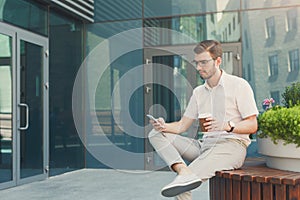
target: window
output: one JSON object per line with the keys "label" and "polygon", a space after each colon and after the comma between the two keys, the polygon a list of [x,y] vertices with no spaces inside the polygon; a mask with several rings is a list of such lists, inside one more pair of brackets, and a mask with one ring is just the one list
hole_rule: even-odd
{"label": "window", "polygon": [[248,81],[252,81],[251,72],[251,67],[249,63],[247,66],[247,79]]}
{"label": "window", "polygon": [[229,22],[228,27],[229,35],[231,35],[231,24]]}
{"label": "window", "polygon": [[246,64],[248,65],[244,67],[242,71],[242,74],[243,78],[250,82],[251,80],[252,82],[251,71],[251,65],[250,64]]}
{"label": "window", "polygon": [[268,74],[270,77],[273,76],[278,75],[278,55],[271,55],[273,56],[269,56],[269,69]]}
{"label": "window", "polygon": [[275,37],[275,21],[274,17],[269,17],[271,18],[267,18],[266,21],[266,38],[270,38]]}
{"label": "window", "polygon": [[297,28],[297,10],[295,9],[290,9],[292,10],[288,10],[287,13],[287,27],[286,27],[288,32],[291,31],[296,30]]}
{"label": "window", "polygon": [[232,22],[233,26],[233,32],[236,28],[236,26],[235,22],[236,24],[236,19],[234,15],[233,20],[233,24]]}
{"label": "window", "polygon": [[214,16],[215,18],[214,14],[210,14],[211,21],[214,25],[215,21]]}
{"label": "window", "polygon": [[289,51],[289,72],[299,71],[299,49],[297,49]]}
{"label": "window", "polygon": [[249,44],[248,35],[247,31],[244,31],[245,43],[246,49],[249,49]]}

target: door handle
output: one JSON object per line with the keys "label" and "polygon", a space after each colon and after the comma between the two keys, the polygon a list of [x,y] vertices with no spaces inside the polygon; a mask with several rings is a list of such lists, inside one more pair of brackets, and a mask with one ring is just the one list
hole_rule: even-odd
{"label": "door handle", "polygon": [[146,94],[149,94],[151,91],[151,87],[147,86],[146,85],[145,90]]}
{"label": "door handle", "polygon": [[152,62],[152,60],[150,59],[146,59],[146,64],[151,64]]}
{"label": "door handle", "polygon": [[29,126],[29,106],[28,105],[24,103],[21,103],[17,105],[20,107],[25,107],[26,111],[26,123],[24,127],[20,127],[17,129],[22,130],[27,130]]}

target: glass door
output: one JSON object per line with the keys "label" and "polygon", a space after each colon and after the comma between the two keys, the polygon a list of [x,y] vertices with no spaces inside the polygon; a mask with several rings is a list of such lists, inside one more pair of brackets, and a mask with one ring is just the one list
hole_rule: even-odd
{"label": "glass door", "polygon": [[[144,64],[145,98],[145,114],[149,113],[156,117],[163,117],[168,122],[180,119],[184,111],[188,101],[192,93],[193,88],[197,83],[195,68],[192,63],[193,57],[193,45],[179,46],[158,47],[146,48],[144,52],[145,66]],[[165,164],[156,153],[147,139],[146,141],[145,150],[146,148],[145,161],[145,168],[148,170],[157,170],[166,168]],[[147,136],[152,127],[148,125],[149,119],[145,119],[146,126],[145,131],[145,139]],[[195,137],[192,131],[185,133],[191,137]]]}
{"label": "glass door", "polygon": [[[0,24],[0,42],[5,42],[8,44],[0,46],[1,58],[0,70],[1,82],[6,81],[0,87],[0,109],[1,145],[0,147],[2,155],[4,155],[6,164],[1,167],[0,176],[0,188],[4,188],[7,186],[12,186],[43,179],[48,178],[48,55],[47,51],[48,47],[48,39],[32,33],[4,24]],[[1,172],[3,168],[10,173],[6,173],[6,177]]]}
{"label": "glass door", "polygon": [[[194,54],[193,50],[196,45],[188,45],[184,46],[179,46],[157,47],[149,48],[145,49],[144,56],[145,61],[144,70],[145,92],[145,114],[149,113],[156,117],[162,116],[167,122],[170,121],[179,120],[183,114],[192,93],[193,88],[204,83],[204,82],[198,75],[196,68],[192,62],[194,58]],[[229,44],[223,44],[222,68],[228,73],[240,76],[242,75],[240,55],[241,47],[240,43],[231,43]],[[156,153],[153,149],[150,143],[146,140],[146,146],[145,165],[147,170],[155,170],[167,168],[165,164]],[[189,137],[201,137],[198,132],[198,123],[196,123],[184,134]],[[145,119],[146,124],[145,133],[145,138],[152,127],[148,125],[148,119]]]}
{"label": "glass door", "polygon": [[27,179],[42,179],[46,177],[48,173],[48,137],[48,122],[47,124],[48,108],[47,104],[48,97],[47,92],[48,88],[47,73],[47,40],[44,38],[22,32],[17,33],[17,67],[18,81],[17,88],[18,122],[18,145],[19,149],[18,162],[19,177],[20,183],[24,182]]}

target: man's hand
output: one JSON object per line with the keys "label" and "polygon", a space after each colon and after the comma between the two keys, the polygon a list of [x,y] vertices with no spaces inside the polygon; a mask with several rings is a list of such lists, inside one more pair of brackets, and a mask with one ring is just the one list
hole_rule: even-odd
{"label": "man's hand", "polygon": [[157,121],[152,120],[152,119],[148,121],[152,124],[152,125],[155,130],[161,132],[163,132],[165,128],[165,123],[164,119],[160,117]]}
{"label": "man's hand", "polygon": [[210,117],[206,119],[208,121],[203,124],[208,132],[217,131],[226,131],[230,130],[230,128],[227,122],[223,122],[223,121],[221,122],[216,120],[216,119]]}

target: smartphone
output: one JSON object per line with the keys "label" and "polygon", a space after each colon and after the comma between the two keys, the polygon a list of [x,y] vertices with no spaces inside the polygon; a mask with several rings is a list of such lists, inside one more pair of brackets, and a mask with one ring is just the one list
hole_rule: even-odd
{"label": "smartphone", "polygon": [[[155,118],[151,115],[149,114],[145,115],[150,119],[151,119],[157,123],[160,123],[157,121],[159,120]],[[166,136],[162,131],[161,133],[165,138]]]}
{"label": "smartphone", "polygon": [[158,119],[154,118],[152,115],[148,114],[146,116],[150,119],[151,119],[157,123],[158,123]]}

